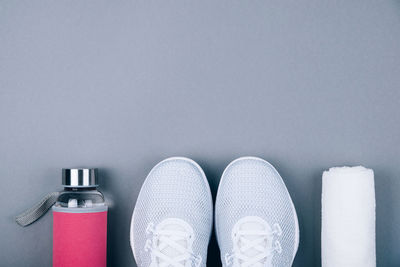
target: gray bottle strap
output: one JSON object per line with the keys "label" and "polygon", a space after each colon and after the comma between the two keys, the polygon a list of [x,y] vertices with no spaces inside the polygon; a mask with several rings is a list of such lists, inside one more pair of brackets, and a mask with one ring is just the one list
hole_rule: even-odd
{"label": "gray bottle strap", "polygon": [[61,192],[54,192],[47,194],[42,200],[29,209],[25,211],[19,215],[15,218],[16,222],[21,226],[25,227],[31,224],[37,220],[47,212],[55,203],[60,193]]}

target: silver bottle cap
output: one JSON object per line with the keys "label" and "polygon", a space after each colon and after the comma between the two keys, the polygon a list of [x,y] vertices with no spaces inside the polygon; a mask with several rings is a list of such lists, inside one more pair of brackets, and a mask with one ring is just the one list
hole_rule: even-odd
{"label": "silver bottle cap", "polygon": [[66,187],[91,187],[98,186],[98,169],[96,168],[66,168],[62,169],[62,185]]}

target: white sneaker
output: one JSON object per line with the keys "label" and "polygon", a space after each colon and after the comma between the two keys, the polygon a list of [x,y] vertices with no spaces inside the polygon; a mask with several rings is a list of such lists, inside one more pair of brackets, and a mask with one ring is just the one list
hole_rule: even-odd
{"label": "white sneaker", "polygon": [[271,266],[282,267],[291,266],[298,248],[299,238],[299,231],[297,215],[293,203],[285,185],[279,174],[271,164],[259,158],[251,157],[244,157],[236,160],[229,164],[222,176],[217,195],[215,211],[215,223],[217,238],[220,249],[223,266],[246,267],[254,266],[258,267]]}
{"label": "white sneaker", "polygon": [[130,240],[132,249],[137,265],[143,267],[179,267],[206,266],[207,249],[212,228],[213,212],[211,192],[207,180],[203,171],[198,164],[189,159],[176,157],[167,159],[159,163],[151,170],[142,187],[137,200],[133,214],[131,224]]}

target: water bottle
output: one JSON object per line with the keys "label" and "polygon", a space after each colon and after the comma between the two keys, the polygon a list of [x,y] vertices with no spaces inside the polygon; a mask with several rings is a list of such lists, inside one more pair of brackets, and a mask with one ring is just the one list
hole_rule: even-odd
{"label": "water bottle", "polygon": [[106,267],[107,219],[107,207],[105,203],[103,194],[97,190],[98,184],[98,176],[97,169],[92,169],[79,168],[75,169],[62,169],[62,182],[64,189],[58,196],[55,204],[52,208],[53,214],[53,267]]}

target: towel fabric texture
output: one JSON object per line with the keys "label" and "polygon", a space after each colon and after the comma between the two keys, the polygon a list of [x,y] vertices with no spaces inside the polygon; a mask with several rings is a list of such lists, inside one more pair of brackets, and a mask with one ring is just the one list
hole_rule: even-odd
{"label": "towel fabric texture", "polygon": [[322,218],[321,249],[322,267],[376,267],[375,230],[375,201],[374,174],[373,170],[358,166],[356,167],[341,167],[331,168],[323,173],[322,180]]}

